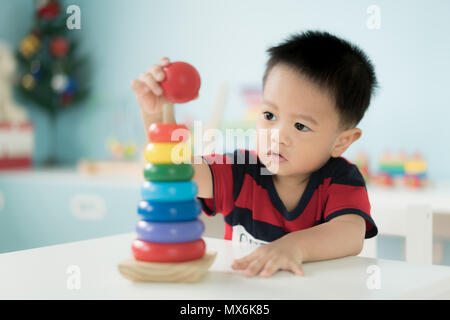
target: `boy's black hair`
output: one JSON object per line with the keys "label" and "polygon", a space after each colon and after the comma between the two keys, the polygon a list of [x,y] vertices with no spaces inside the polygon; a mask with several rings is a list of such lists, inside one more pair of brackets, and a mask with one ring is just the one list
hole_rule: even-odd
{"label": "boy's black hair", "polygon": [[302,33],[292,35],[284,42],[267,50],[270,55],[263,78],[263,89],[270,70],[279,63],[284,64],[299,72],[317,85],[330,93],[335,102],[337,110],[340,115],[340,124],[342,128],[351,128],[356,126],[363,117],[370,103],[371,97],[378,86],[373,65],[363,51],[354,45],[327,32],[317,31],[307,31]]}

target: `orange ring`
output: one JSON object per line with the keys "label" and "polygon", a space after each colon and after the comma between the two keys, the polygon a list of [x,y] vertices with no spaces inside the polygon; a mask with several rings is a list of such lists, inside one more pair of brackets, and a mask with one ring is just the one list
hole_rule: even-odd
{"label": "orange ring", "polygon": [[[148,134],[148,138],[150,142],[184,142],[188,141],[190,136],[190,132],[188,128],[183,124],[171,123],[152,123],[149,127]],[[174,136],[172,141],[172,135],[174,131],[180,129],[179,131],[175,132]]]}
{"label": "orange ring", "polygon": [[132,251],[136,260],[148,262],[180,262],[193,260],[201,258],[204,254],[206,249],[206,245],[203,239],[201,238],[194,241],[178,243],[162,243],[148,242],[138,239],[133,240]]}

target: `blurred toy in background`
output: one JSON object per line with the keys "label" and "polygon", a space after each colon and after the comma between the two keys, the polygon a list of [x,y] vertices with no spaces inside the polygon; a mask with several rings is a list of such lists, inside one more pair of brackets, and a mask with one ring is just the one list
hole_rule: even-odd
{"label": "blurred toy in background", "polygon": [[28,168],[32,166],[33,143],[34,137],[33,127],[32,123],[28,121],[28,116],[26,110],[14,102],[13,97],[13,83],[17,64],[12,50],[5,44],[0,43],[0,169],[9,169]]}
{"label": "blurred toy in background", "polygon": [[407,157],[403,151],[393,156],[389,151],[385,151],[382,155],[379,161],[378,173],[371,177],[371,180],[376,184],[383,186],[404,186],[418,188],[426,187],[428,185],[428,181],[426,173],[427,164],[424,158],[417,152],[411,157]]}
{"label": "blurred toy in background", "polygon": [[405,173],[404,182],[406,186],[414,187],[417,188],[424,187],[428,186],[429,182],[427,178],[426,172],[427,168],[427,163],[420,153],[416,152],[411,159],[408,159],[405,163],[405,168],[404,166]]}
{"label": "blurred toy in background", "polygon": [[381,156],[379,160],[378,166],[378,170],[377,174],[372,177],[372,181],[376,184],[384,186],[397,186],[401,185],[402,179],[401,179],[404,174],[404,157],[403,153],[396,155],[391,154],[390,150],[386,150]]}
{"label": "blurred toy in background", "polygon": [[109,152],[113,157],[114,158],[118,160],[132,160],[135,158],[136,152],[136,147],[137,147],[135,142],[128,142],[126,143],[120,142],[117,138],[113,137],[109,137],[106,144],[107,149]]}
{"label": "blurred toy in background", "polygon": [[115,176],[119,175],[134,178],[138,178],[142,173],[142,166],[145,162],[143,152],[139,155],[137,151],[139,146],[134,142],[122,142],[115,137],[109,137],[105,144],[107,150],[114,160],[106,160],[102,161],[85,159],[81,159],[78,161],[77,168],[78,172],[83,175],[98,175]]}
{"label": "blurred toy in background", "polygon": [[255,87],[244,87],[241,91],[241,95],[244,101],[245,107],[244,122],[252,125],[256,122],[258,115],[261,102],[262,91],[259,87],[253,86]]}
{"label": "blurred toy in background", "polygon": [[229,86],[227,82],[222,82],[217,89],[213,107],[209,118],[205,126],[205,130],[210,129],[222,129],[224,122],[224,110],[228,100],[229,92]]}
{"label": "blurred toy in background", "polygon": [[0,43],[0,121],[4,122],[5,121],[16,123],[22,123],[28,120],[27,112],[21,106],[17,105],[13,99],[13,82],[17,64],[12,51],[6,44]]}
{"label": "blurred toy in background", "polygon": [[359,151],[356,156],[356,158],[354,162],[356,166],[357,166],[363,177],[367,184],[370,180],[369,162],[367,154],[363,151]]}

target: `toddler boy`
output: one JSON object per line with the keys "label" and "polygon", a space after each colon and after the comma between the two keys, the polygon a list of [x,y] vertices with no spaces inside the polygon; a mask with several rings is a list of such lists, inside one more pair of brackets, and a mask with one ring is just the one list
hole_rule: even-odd
{"label": "toddler boy", "polygon": [[[263,78],[263,91],[260,113],[256,126],[256,150],[236,149],[233,153],[205,155],[194,167],[195,173],[193,179],[199,187],[198,197],[207,216],[222,213],[225,223],[225,239],[261,244],[250,255],[234,261],[232,269],[242,270],[245,275],[269,277],[278,270],[288,270],[297,275],[303,275],[302,262],[325,260],[360,254],[365,239],[377,236],[377,228],[370,214],[370,204],[364,180],[357,167],[341,156],[353,142],[360,138],[362,131],[357,126],[368,107],[377,84],[374,68],[367,56],[358,48],[346,41],[326,32],[308,31],[294,35],[279,45],[267,50],[270,55]],[[159,84],[164,78],[162,67],[170,63],[167,58],[163,58],[158,65],[153,66],[132,83],[142,112],[145,128],[152,122],[161,122],[161,106],[166,102]]]}

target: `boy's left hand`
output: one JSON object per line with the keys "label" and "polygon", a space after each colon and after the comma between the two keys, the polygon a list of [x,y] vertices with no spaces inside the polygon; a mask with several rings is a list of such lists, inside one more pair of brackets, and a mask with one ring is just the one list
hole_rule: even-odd
{"label": "boy's left hand", "polygon": [[233,260],[232,269],[237,270],[244,270],[243,273],[245,276],[252,277],[259,273],[260,277],[269,277],[279,270],[285,270],[293,272],[295,275],[304,276],[304,272],[302,268],[303,256],[302,249],[294,245],[292,240],[288,238],[288,234],[270,243],[262,245],[257,248],[250,254],[240,259]]}

